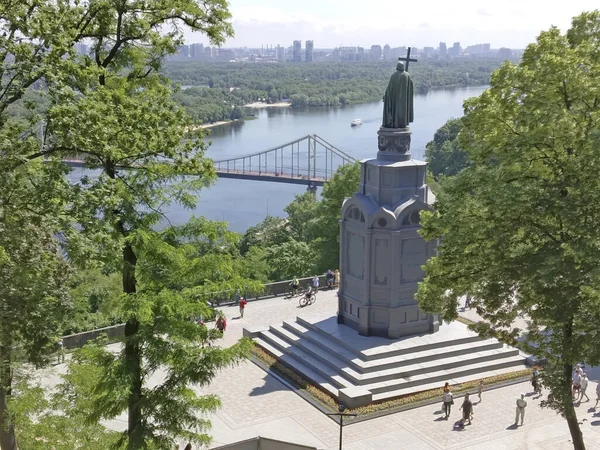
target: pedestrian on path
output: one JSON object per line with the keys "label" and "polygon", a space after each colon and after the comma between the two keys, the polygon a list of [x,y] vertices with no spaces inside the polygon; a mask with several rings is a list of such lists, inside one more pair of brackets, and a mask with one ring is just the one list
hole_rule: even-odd
{"label": "pedestrian on path", "polygon": [[462,418],[460,422],[463,427],[465,423],[468,419],[468,425],[471,425],[472,421],[472,417],[473,409],[472,403],[470,400],[468,392],[467,394],[465,394],[464,400],[460,408],[462,411]]}
{"label": "pedestrian on path", "polygon": [[58,348],[58,364],[66,362],[65,361],[64,345],[62,337],[60,338],[57,344]]}
{"label": "pedestrian on path", "polygon": [[578,398],[580,391],[580,386],[582,378],[582,371],[579,365],[578,365],[573,376],[572,389],[572,396],[576,399]]}
{"label": "pedestrian on path", "polygon": [[453,395],[448,385],[448,391],[444,393],[443,398],[443,405],[444,409],[445,419],[449,419],[448,418],[451,412],[451,406],[454,404]]}
{"label": "pedestrian on path", "polygon": [[542,395],[541,394],[541,386],[539,380],[539,372],[537,366],[533,368],[533,371],[531,383],[534,390],[534,394]]}
{"label": "pedestrian on path", "polygon": [[580,403],[585,395],[586,399],[586,402],[590,401],[590,400],[586,393],[586,390],[588,386],[588,377],[586,373],[582,373],[582,378],[580,384],[580,392],[579,401]]}
{"label": "pedestrian on path", "polygon": [[479,402],[481,402],[482,398],[482,393],[484,389],[484,381],[482,380],[480,380],[478,387],[478,394]]}
{"label": "pedestrian on path", "polygon": [[340,273],[339,269],[336,269],[334,273],[334,283],[336,287],[339,287],[340,283]]}
{"label": "pedestrian on path", "polygon": [[516,401],[516,407],[515,426],[518,426],[519,418],[520,416],[520,424],[522,427],[524,420],[525,409],[527,406],[527,402],[525,399],[525,394],[522,393],[518,399]]}
{"label": "pedestrian on path", "polygon": [[596,403],[594,407],[594,410],[597,407],[598,403],[600,400],[600,381],[597,385],[596,390],[597,398]]}
{"label": "pedestrian on path", "polygon": [[467,308],[471,309],[471,296],[469,292],[467,292],[466,295],[465,304],[464,309],[466,310]]}
{"label": "pedestrian on path", "polygon": [[217,329],[222,333],[220,334],[224,334],[227,325],[226,318],[224,315],[219,315],[215,324],[215,328]]}
{"label": "pedestrian on path", "polygon": [[312,283],[312,288],[314,292],[317,292],[319,287],[319,278],[316,274],[313,278]]}
{"label": "pedestrian on path", "polygon": [[242,319],[244,316],[244,312],[247,302],[245,298],[246,297],[241,297],[239,302],[239,306],[240,316]]}

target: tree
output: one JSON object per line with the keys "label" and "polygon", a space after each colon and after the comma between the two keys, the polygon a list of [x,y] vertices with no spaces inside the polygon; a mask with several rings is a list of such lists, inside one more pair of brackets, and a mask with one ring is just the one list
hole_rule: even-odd
{"label": "tree", "polygon": [[456,174],[466,167],[468,164],[466,153],[461,149],[457,138],[462,128],[462,124],[461,119],[454,118],[449,120],[440,128],[436,132],[433,140],[426,145],[426,150],[425,155],[428,162],[428,168],[436,181],[442,176],[451,176]]}
{"label": "tree", "polygon": [[296,277],[308,276],[315,271],[314,256],[314,252],[312,248],[308,243],[297,241],[292,239],[284,243],[267,248],[267,260],[271,263],[272,278],[276,280],[287,280]]}
{"label": "tree", "polygon": [[442,312],[445,321],[456,319],[458,298],[468,291],[473,297],[472,304],[484,320],[473,327],[485,335],[494,334],[515,345],[520,330],[510,328],[517,316],[528,318],[528,351],[549,361],[541,381],[551,392],[543,404],[566,417],[575,450],[583,450],[585,446],[572,400],[571,381],[573,365],[581,360],[592,365],[600,363],[600,330],[597,325],[600,315],[600,269],[597,256],[600,232],[600,181],[597,175],[600,162],[600,61],[597,56],[600,36],[600,11],[574,17],[570,30],[564,35],[556,27],[541,33],[536,42],[528,46],[518,66],[506,62],[492,77],[491,87],[478,98],[468,100],[459,141],[472,164],[454,177],[443,180],[433,213],[423,213],[422,232],[426,239],[442,238],[437,255],[425,264],[426,279],[419,285],[418,296],[421,307],[428,312]]}
{"label": "tree", "polygon": [[[146,403],[143,368],[145,360],[151,360],[156,349],[141,344],[160,345],[160,339],[148,335],[147,326],[156,324],[154,314],[162,314],[160,308],[185,307],[186,297],[170,291],[152,293],[140,292],[136,270],[139,258],[136,242],[155,225],[161,216],[161,208],[173,200],[190,207],[195,203],[195,192],[210,183],[214,176],[212,164],[203,157],[204,146],[198,135],[183,135],[193,125],[182,109],[171,101],[172,89],[157,72],[163,57],[176,51],[183,41],[182,26],[205,33],[213,44],[219,44],[232,34],[226,0],[209,0],[201,3],[191,0],[166,0],[105,2],[98,0],[76,7],[80,21],[89,23],[89,31],[84,35],[91,43],[92,53],[80,57],[77,64],[71,63],[65,73],[53,74],[47,80],[51,101],[42,151],[27,155],[25,160],[41,156],[60,160],[67,155],[80,155],[89,166],[101,169],[98,177],[85,177],[73,190],[72,212],[82,225],[81,234],[96,245],[78,245],[82,242],[72,231],[67,237],[70,255],[77,261],[88,258],[97,259],[121,271],[124,300],[122,312],[126,318],[124,349],[119,370],[108,373],[104,386],[107,390],[113,382],[118,384],[119,402],[111,403],[112,398],[107,391],[105,415],[114,417],[125,406],[128,412],[127,449],[145,448],[148,439],[161,440],[153,431],[153,424],[144,417],[154,405]],[[180,421],[175,421],[171,430],[176,433],[189,418],[191,403],[179,402],[180,395],[187,396],[184,385],[197,375],[176,370],[170,380],[174,395],[172,404],[165,404],[167,397],[158,398],[155,408],[181,406]],[[164,325],[174,325],[166,316]],[[152,415],[155,420],[160,412],[157,408]],[[177,337],[178,330],[171,331]]]}
{"label": "tree", "polygon": [[242,255],[246,255],[253,246],[268,247],[281,244],[289,239],[289,234],[290,230],[286,219],[272,216],[268,216],[261,222],[253,227],[248,228],[243,237],[240,244],[240,251]]}
{"label": "tree", "polygon": [[288,215],[288,221],[292,237],[303,242],[312,242],[316,236],[314,234],[316,231],[315,221],[317,218],[318,210],[320,202],[315,197],[312,193],[308,191],[296,196],[292,202],[283,209]]}
{"label": "tree", "polygon": [[344,165],[338,169],[331,180],[324,185],[321,199],[318,206],[316,218],[314,222],[314,228],[311,235],[315,236],[312,246],[318,256],[317,265],[318,272],[322,272],[339,266],[339,247],[340,243],[339,222],[341,218],[341,207],[344,199],[353,195],[358,189],[360,178],[360,164]]}

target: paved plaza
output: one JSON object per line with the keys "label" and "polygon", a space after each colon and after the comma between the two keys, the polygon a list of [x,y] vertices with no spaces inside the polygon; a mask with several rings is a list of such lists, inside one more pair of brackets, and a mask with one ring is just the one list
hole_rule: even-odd
{"label": "paved plaza", "polygon": [[[460,417],[461,398],[456,399],[449,421],[443,420],[439,410],[441,405],[430,405],[344,426],[344,450],[424,449],[444,449],[553,450],[572,449],[567,423],[552,411],[539,408],[539,401],[529,397],[523,427],[514,428],[515,402],[520,393],[533,390],[527,382],[484,392],[481,404],[474,395],[474,423],[460,431],[452,426]],[[239,365],[222,371],[204,392],[218,395],[222,401],[222,408],[211,417],[213,442],[212,447],[260,436],[315,446],[320,449],[338,449],[339,425],[312,406],[276,378],[267,374],[249,360]],[[243,319],[238,318],[239,312],[237,307],[220,308],[228,316],[228,325],[224,341],[227,346],[241,338],[243,326],[276,324],[284,320],[292,320],[297,316],[336,314],[337,306],[335,291],[325,291],[318,294],[316,303],[303,309],[299,308],[297,299],[288,300],[281,298],[249,302]],[[595,404],[594,400],[576,407],[588,450],[600,450],[600,407],[595,411],[589,409]],[[600,374],[593,370],[588,395],[595,399],[595,390]],[[124,429],[127,420],[124,416],[109,423],[112,428]],[[62,364],[52,370],[65,370]]]}

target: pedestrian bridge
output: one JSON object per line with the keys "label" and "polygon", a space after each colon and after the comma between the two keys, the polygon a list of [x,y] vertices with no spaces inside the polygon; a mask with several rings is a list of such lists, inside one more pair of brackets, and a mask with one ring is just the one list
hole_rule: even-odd
{"label": "pedestrian bridge", "polygon": [[241,179],[321,186],[330,179],[339,167],[356,162],[356,159],[324,140],[316,134],[312,134],[273,148],[250,154],[233,158],[214,161],[217,175],[222,178],[228,178]]}

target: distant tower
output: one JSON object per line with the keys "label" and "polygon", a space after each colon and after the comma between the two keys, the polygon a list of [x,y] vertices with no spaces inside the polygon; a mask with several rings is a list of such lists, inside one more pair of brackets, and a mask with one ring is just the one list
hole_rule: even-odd
{"label": "distant tower", "polygon": [[301,42],[300,40],[297,40],[293,41],[293,62],[301,62]]}
{"label": "distant tower", "polygon": [[391,49],[389,45],[387,44],[386,44],[383,49],[383,56],[384,60],[391,60]]}
{"label": "distant tower", "polygon": [[382,54],[382,47],[379,45],[373,45],[371,46],[370,55],[370,59],[373,60],[378,60],[381,58]]}
{"label": "distant tower", "polygon": [[447,46],[445,42],[439,42],[439,55],[440,59],[444,59],[447,58]]}
{"label": "distant tower", "polygon": [[308,62],[312,62],[313,60],[313,56],[314,42],[311,40],[305,42],[305,61]]}
{"label": "distant tower", "polygon": [[279,45],[277,45],[276,50],[276,56],[278,61],[284,61],[285,53],[285,48]]}

